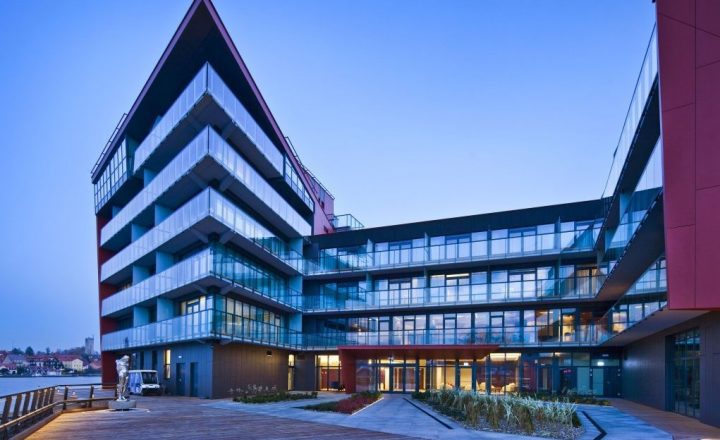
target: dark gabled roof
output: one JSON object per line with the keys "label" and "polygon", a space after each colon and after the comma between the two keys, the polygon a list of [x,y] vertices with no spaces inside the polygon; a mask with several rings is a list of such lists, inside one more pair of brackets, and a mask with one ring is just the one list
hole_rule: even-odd
{"label": "dark gabled roof", "polygon": [[[211,1],[207,0],[194,0],[179,26],[132,106],[111,145],[103,154],[92,176],[94,184],[124,136],[128,136],[139,141],[149,133],[157,116],[164,114],[167,109],[205,62],[209,62],[230,88],[235,93],[268,136],[282,148],[308,188],[312,187],[301,168],[269,108]],[[310,191],[312,197],[317,206],[318,202],[317,197]]]}

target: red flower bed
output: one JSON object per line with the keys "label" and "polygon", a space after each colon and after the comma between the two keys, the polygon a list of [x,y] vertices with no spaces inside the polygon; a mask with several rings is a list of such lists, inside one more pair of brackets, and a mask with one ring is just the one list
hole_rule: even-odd
{"label": "red flower bed", "polygon": [[375,393],[363,392],[365,393],[354,394],[348,398],[333,402],[329,402],[303,407],[307,409],[319,411],[326,411],[337,412],[347,414],[351,414],[376,401],[381,397],[381,393]]}
{"label": "red flower bed", "polygon": [[379,398],[375,397],[366,395],[356,394],[349,398],[338,401],[336,407],[336,412],[351,414],[368,405],[376,401]]}

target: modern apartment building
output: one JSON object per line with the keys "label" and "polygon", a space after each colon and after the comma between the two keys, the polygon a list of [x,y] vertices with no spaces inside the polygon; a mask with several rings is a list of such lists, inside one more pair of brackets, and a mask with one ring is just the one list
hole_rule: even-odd
{"label": "modern apartment building", "polygon": [[720,376],[712,373],[720,367],[720,298],[712,271],[720,263],[720,89],[720,8],[712,2],[658,0],[657,18],[627,114],[603,196],[596,200],[366,229],[350,215],[335,215],[332,195],[303,164],[280,129],[210,1],[195,0],[129,112],[119,123],[92,171],[97,225],[101,344],[104,381],[114,381],[114,359],[129,353],[134,368],[156,368],[170,393],[202,397],[227,397],[229,389],[253,384],[292,389],[405,392],[450,386],[487,393],[540,392],[622,397],[720,424]]}

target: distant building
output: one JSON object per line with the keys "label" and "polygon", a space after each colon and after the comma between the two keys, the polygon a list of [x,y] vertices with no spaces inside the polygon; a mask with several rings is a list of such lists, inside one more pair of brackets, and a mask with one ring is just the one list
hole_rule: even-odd
{"label": "distant building", "polygon": [[73,370],[79,373],[85,370],[85,362],[79,357],[75,355],[57,355],[56,357],[58,361],[60,361],[65,369]]}
{"label": "distant building", "polygon": [[94,337],[88,337],[86,338],[85,339],[85,347],[84,351],[87,356],[91,356],[93,354],[94,350]]}
{"label": "distant building", "polygon": [[28,362],[25,355],[23,354],[7,354],[3,362],[6,365],[11,363],[18,367],[27,366]]}

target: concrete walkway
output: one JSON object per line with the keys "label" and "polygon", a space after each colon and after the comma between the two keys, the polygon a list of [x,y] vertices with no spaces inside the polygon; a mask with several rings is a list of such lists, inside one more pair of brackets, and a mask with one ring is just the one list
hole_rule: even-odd
{"label": "concrete walkway", "polygon": [[671,412],[659,410],[654,408],[623,399],[610,399],[613,406],[626,413],[634,416],[652,425],[669,433],[676,440],[720,439],[720,428],[715,427],[702,423],[696,419]]}
{"label": "concrete walkway", "polygon": [[672,440],[673,438],[670,434],[647,423],[638,418],[610,406],[584,405],[578,405],[578,411],[588,416],[598,424],[607,434],[602,440],[639,440],[643,439],[664,440]]}
{"label": "concrete walkway", "polygon": [[304,410],[299,407],[325,401],[336,400],[349,397],[345,394],[335,394],[321,393],[318,399],[257,405],[251,404],[244,404],[228,401],[218,401],[205,405],[215,408],[231,410],[299,420],[309,422],[333,425],[425,439],[492,439],[537,440],[537,437],[520,436],[467,429],[437,413],[432,415],[444,422],[449,428],[407,401],[410,395],[394,394],[385,394],[381,400],[352,415]]}

